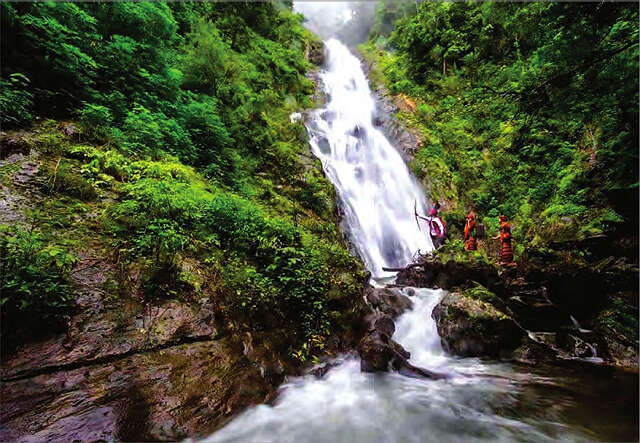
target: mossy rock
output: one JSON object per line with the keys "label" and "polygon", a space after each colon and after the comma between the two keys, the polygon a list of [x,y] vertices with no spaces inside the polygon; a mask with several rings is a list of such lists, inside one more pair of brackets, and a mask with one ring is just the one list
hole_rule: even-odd
{"label": "mossy rock", "polygon": [[[518,346],[524,333],[510,317],[500,310],[485,301],[473,298],[469,294],[453,292],[446,295],[434,310],[432,315],[436,322],[443,346],[446,351],[461,356],[474,356],[497,357],[506,356]],[[471,291],[479,292],[475,288]]]}

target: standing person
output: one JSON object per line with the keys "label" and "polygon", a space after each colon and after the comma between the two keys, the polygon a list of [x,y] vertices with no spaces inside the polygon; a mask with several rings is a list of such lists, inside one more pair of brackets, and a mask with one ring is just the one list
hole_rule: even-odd
{"label": "standing person", "polygon": [[469,212],[469,213],[466,217],[466,222],[464,230],[464,238],[465,244],[464,248],[469,251],[473,250],[477,250],[477,235],[475,219],[473,212]]}
{"label": "standing person", "polygon": [[438,248],[444,243],[446,236],[446,226],[442,220],[438,215],[438,210],[441,206],[437,203],[430,211],[428,217],[419,216],[416,211],[415,216],[428,222],[429,226],[429,231],[432,241],[434,248]]}
{"label": "standing person", "polygon": [[502,266],[514,266],[515,264],[513,260],[514,258],[513,250],[511,245],[512,239],[510,225],[506,216],[501,214],[499,217],[500,224],[499,231],[499,235],[493,238],[499,240],[501,244],[501,248],[499,264]]}

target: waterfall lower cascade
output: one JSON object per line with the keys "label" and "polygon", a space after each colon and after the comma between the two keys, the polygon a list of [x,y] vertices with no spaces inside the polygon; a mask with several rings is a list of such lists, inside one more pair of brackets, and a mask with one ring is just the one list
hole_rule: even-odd
{"label": "waterfall lower cascade", "polygon": [[[405,377],[396,373],[374,374],[360,372],[360,361],[354,357],[343,357],[321,378],[311,375],[294,378],[283,386],[274,405],[260,405],[250,408],[204,441],[210,442],[273,443],[323,442],[332,443],[383,442],[518,441],[585,440],[582,436],[551,420],[513,418],[509,412],[519,407],[518,392],[530,383],[551,384],[550,380],[527,373],[517,373],[508,365],[448,357],[443,351],[431,312],[443,295],[442,290],[403,288],[404,293],[412,298],[414,308],[397,318],[394,339],[411,352],[411,364],[451,375],[447,380],[430,380]],[[314,112],[308,124],[313,152],[320,158],[326,173],[337,189],[345,212],[345,227],[372,276],[374,284],[394,275],[383,272],[382,267],[402,266],[410,262],[415,253],[433,250],[425,228],[419,229],[414,218],[414,201],[421,214],[427,209],[424,194],[397,152],[385,137],[372,123],[375,107],[365,74],[358,59],[339,40],[331,39],[326,42],[327,66],[320,76],[328,98],[326,106]],[[547,410],[553,407],[551,403],[539,406]]]}

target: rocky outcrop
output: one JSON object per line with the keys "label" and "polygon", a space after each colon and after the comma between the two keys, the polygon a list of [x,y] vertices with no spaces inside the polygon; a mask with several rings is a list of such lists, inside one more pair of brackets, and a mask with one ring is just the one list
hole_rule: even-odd
{"label": "rocky outcrop", "polygon": [[368,287],[365,292],[365,298],[369,306],[373,309],[389,316],[394,319],[405,311],[412,308],[413,303],[410,298],[403,294],[399,288],[378,288]]}
{"label": "rocky outcrop", "polygon": [[92,280],[82,280],[89,289],[78,300],[81,312],[70,321],[68,332],[41,342],[24,345],[12,356],[3,359],[0,414],[0,441],[14,441],[172,440],[210,433],[244,407],[267,400],[275,394],[275,387],[262,372],[260,366],[244,355],[243,348],[229,337],[221,337],[213,325],[214,308],[206,298],[197,303],[171,301],[135,313],[124,305],[117,309],[105,309],[103,298],[91,291],[104,279],[105,268],[101,272],[95,269],[87,274]]}
{"label": "rocky outcrop", "polygon": [[365,372],[370,372],[387,371],[393,366],[401,366],[403,361],[406,361],[411,355],[400,345],[391,339],[395,329],[395,325],[391,316],[384,315],[375,315],[369,320],[370,328],[362,340],[359,346],[359,353],[361,360],[361,370]]}
{"label": "rocky outcrop", "polygon": [[[538,352],[540,346],[545,347],[557,358],[568,359],[598,357],[611,364],[637,368],[638,361],[637,320],[637,298],[638,278],[637,265],[627,257],[601,257],[587,248],[583,253],[590,258],[589,262],[550,257],[532,259],[516,268],[501,269],[486,263],[472,262],[443,261],[439,258],[428,257],[400,272],[397,278],[398,284],[422,287],[440,287],[454,291],[467,291],[480,284],[492,293],[492,298],[484,300],[487,314],[494,308],[511,318],[525,330],[534,332],[539,341],[529,337],[523,338],[522,349],[515,352],[516,358],[528,361],[545,353]],[[438,315],[439,327],[445,346],[461,355],[496,355],[494,348],[477,343],[477,336],[465,334],[461,331],[473,330],[471,307],[457,303],[448,303],[452,309],[463,308],[461,312],[468,312],[459,319],[465,326],[446,321],[447,317],[443,302],[433,315]],[[593,241],[601,247],[593,250],[607,251],[600,239]]]}
{"label": "rocky outcrop", "polygon": [[12,136],[4,137],[0,137],[0,160],[4,160],[11,155],[15,154],[19,154],[26,155],[30,153],[31,147],[24,138],[18,135],[14,135]]}
{"label": "rocky outcrop", "polygon": [[324,51],[324,46],[323,42],[319,41],[311,41],[306,49],[305,54],[306,59],[313,64],[317,66],[321,66],[324,62],[325,58]]}
{"label": "rocky outcrop", "polygon": [[459,292],[452,292],[445,295],[433,311],[432,315],[436,322],[443,347],[449,353],[462,356],[478,356],[499,357],[508,353],[518,346],[524,333],[509,316],[488,303],[470,298]]}
{"label": "rocky outcrop", "polygon": [[[397,118],[397,113],[405,111],[415,112],[415,104],[407,97],[403,95],[393,95],[380,83],[370,81],[370,85],[372,92],[372,96],[375,102],[375,114],[373,117],[373,123],[375,127],[382,131],[393,146],[397,148],[407,163],[412,159],[421,145],[422,141],[422,135],[419,130],[409,127]],[[363,66],[368,78],[371,78],[370,73],[372,67],[371,63],[361,58]]]}
{"label": "rocky outcrop", "polygon": [[402,97],[389,95],[384,89],[378,88],[373,91],[373,96],[376,106],[376,112],[373,118],[374,125],[379,128],[398,150],[402,153],[405,160],[411,160],[421,145],[421,137],[418,131],[411,130],[394,116],[408,106],[402,102]]}
{"label": "rocky outcrop", "polygon": [[118,440],[129,441],[174,440],[196,435],[204,435],[214,430],[241,408],[263,401],[272,394],[271,388],[265,384],[258,370],[225,340],[217,341],[210,340],[167,347],[133,354],[108,362],[93,364],[79,361],[77,367],[37,375],[4,382],[1,389],[3,401],[0,406],[0,441],[81,441]]}
{"label": "rocky outcrop", "polygon": [[358,351],[361,361],[361,370],[365,372],[383,372],[394,369],[407,376],[435,379],[446,378],[444,374],[435,373],[409,364],[410,353],[392,339],[395,329],[394,319],[412,306],[412,301],[397,288],[378,288],[368,287],[365,298],[373,311],[365,320],[367,329],[358,347]]}
{"label": "rocky outcrop", "polygon": [[388,371],[394,363],[398,366],[409,358],[409,353],[399,344],[391,339],[395,330],[394,319],[412,306],[412,301],[397,288],[380,288],[368,287],[365,292],[365,300],[372,311],[365,320],[366,326],[366,331],[358,347],[358,351],[361,359],[361,370],[367,372]]}

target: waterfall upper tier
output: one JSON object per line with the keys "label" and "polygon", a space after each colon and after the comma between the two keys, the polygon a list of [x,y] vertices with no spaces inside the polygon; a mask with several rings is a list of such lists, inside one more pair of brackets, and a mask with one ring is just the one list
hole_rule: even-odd
{"label": "waterfall upper tier", "polygon": [[413,178],[399,153],[381,131],[374,127],[372,120],[375,112],[375,103],[360,61],[339,40],[331,39],[326,42],[326,68],[319,76],[328,99],[325,107],[314,112],[308,122],[310,141],[314,154],[320,158],[325,172],[336,188],[345,211],[345,224],[354,244],[375,279],[393,275],[385,272],[381,268],[403,266],[411,262],[417,252],[425,253],[434,249],[426,229],[419,227],[414,216],[414,204],[420,213],[425,213],[427,208],[425,196],[417,181]]}

